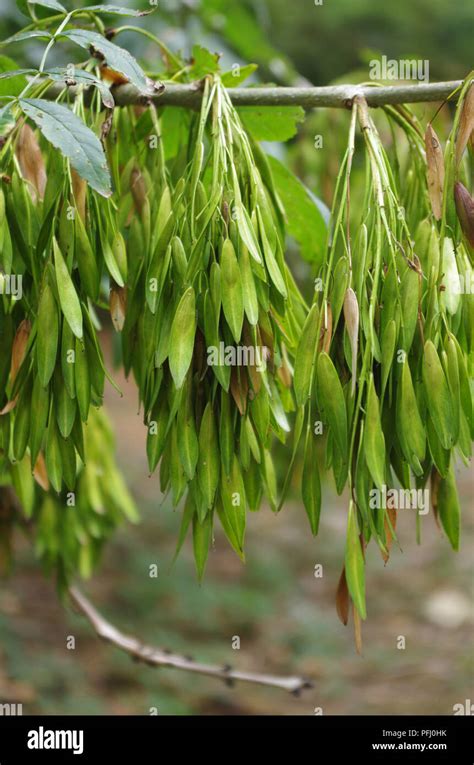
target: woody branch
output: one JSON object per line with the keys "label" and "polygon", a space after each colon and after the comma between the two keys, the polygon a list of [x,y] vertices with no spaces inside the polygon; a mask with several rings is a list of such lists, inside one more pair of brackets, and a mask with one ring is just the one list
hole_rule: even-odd
{"label": "woody branch", "polygon": [[[461,85],[462,81],[439,82],[389,86],[365,85],[344,85],[317,87],[281,87],[229,88],[229,95],[235,106],[300,106],[306,109],[321,107],[348,108],[356,97],[364,98],[369,107],[381,107],[385,105],[444,101]],[[170,105],[196,109],[200,107],[202,95],[201,82],[190,84],[157,84],[156,93],[145,98],[132,84],[116,86],[113,90],[116,106],[124,106],[151,101],[157,105]],[[64,86],[55,83],[43,97],[55,98]],[[73,95],[76,87],[72,86],[69,90]]]}
{"label": "woody branch", "polygon": [[122,633],[102,616],[81,591],[76,587],[70,587],[69,592],[72,603],[86,618],[98,636],[130,655],[134,659],[145,663],[149,666],[166,667],[218,678],[231,685],[236,681],[240,681],[283,689],[297,695],[304,689],[312,687],[311,683],[306,679],[296,676],[287,677],[234,670],[230,667],[196,662],[191,658],[176,654],[159,648],[144,644],[136,638]]}

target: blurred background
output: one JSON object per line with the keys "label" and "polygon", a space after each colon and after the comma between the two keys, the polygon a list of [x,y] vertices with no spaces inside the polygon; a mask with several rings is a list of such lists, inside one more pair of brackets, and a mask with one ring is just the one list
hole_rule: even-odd
{"label": "blurred background", "polygon": [[[343,628],[335,613],[335,592],[343,561],[347,497],[336,497],[331,480],[326,481],[320,535],[312,540],[303,507],[294,493],[277,517],[266,507],[248,518],[247,563],[242,565],[218,532],[203,585],[197,585],[189,541],[171,569],[180,518],[160,495],[157,476],[148,477],[145,454],[145,430],[138,414],[135,387],[115,374],[125,398],[108,388],[107,406],[116,428],[118,459],[143,516],[140,526],[122,528],[109,545],[99,572],[84,588],[109,620],[143,640],[208,661],[279,674],[304,674],[312,678],[315,687],[296,699],[281,691],[240,684],[231,690],[217,681],[166,669],[157,670],[134,664],[127,656],[99,642],[83,619],[62,608],[50,583],[44,579],[28,545],[18,536],[14,577],[0,584],[0,698],[23,704],[24,714],[148,714],[152,706],[161,714],[311,714],[320,706],[325,714],[453,714],[453,705],[473,698],[474,658],[472,472],[462,466],[457,470],[463,515],[461,552],[454,554],[430,514],[423,519],[422,544],[416,545],[414,514],[400,511],[398,530],[401,550],[394,548],[386,568],[374,545],[369,547],[367,561],[368,620],[363,628],[364,656],[355,654],[351,624]],[[429,59],[431,80],[461,79],[473,66],[474,5],[460,0],[399,0],[395,5],[372,0],[341,0],[316,6],[312,0],[250,0],[231,3],[220,0],[160,0],[158,13],[139,21],[175,49],[189,55],[194,42],[223,53],[224,68],[236,63],[257,62],[259,69],[252,81],[291,84],[365,81],[368,77],[368,60],[376,56]],[[319,113],[308,117],[289,147],[274,146],[317,196],[329,204],[339,160],[337,126],[343,143],[347,114]],[[27,23],[11,0],[0,0],[0,30],[2,39]],[[155,49],[133,34],[124,33],[121,43],[159,71],[161,66]],[[7,52],[24,62],[37,62],[39,49],[31,43]],[[290,257],[301,281],[310,280],[310,267],[292,251]],[[313,149],[314,134],[324,130],[329,139],[323,158]],[[418,109],[422,119],[436,110],[431,104]],[[112,359],[112,335],[107,330],[104,340]],[[76,637],[75,650],[65,648],[68,635]],[[158,578],[148,577],[151,564],[158,565]],[[240,636],[240,650],[232,650],[232,637]],[[407,641],[404,651],[397,647],[400,635]],[[314,576],[318,563],[323,567],[322,579]]]}

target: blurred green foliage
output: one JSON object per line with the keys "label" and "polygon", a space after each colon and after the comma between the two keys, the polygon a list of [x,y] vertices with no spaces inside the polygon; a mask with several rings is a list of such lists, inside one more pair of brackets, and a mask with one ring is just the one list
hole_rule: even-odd
{"label": "blurred green foliage", "polygon": [[[430,61],[430,75],[433,80],[462,78],[472,67],[472,40],[474,28],[474,3],[461,0],[399,0],[395,3],[382,3],[378,0],[324,0],[322,5],[316,5],[315,0],[299,0],[290,4],[283,0],[240,0],[236,3],[225,0],[160,0],[157,12],[136,22],[159,34],[171,48],[189,54],[193,44],[198,43],[223,53],[225,64],[254,62],[260,64],[260,78],[288,84],[297,82],[302,76],[315,84],[326,84],[364,64],[367,76],[366,52],[372,51],[390,58],[416,57]],[[0,0],[0,33],[3,38],[26,20],[12,0]],[[144,44],[144,39],[130,34],[125,45],[131,45],[143,60],[156,58],[156,48]],[[84,0],[65,1],[68,8],[89,4]],[[149,8],[148,0],[138,0],[133,7]],[[31,43],[23,47],[28,56],[34,47]],[[110,17],[110,25],[118,25],[117,17]],[[131,5],[130,0],[124,0],[122,5]]]}

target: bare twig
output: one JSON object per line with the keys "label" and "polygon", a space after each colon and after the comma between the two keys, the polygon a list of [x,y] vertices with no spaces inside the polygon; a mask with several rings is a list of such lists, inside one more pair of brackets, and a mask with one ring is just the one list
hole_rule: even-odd
{"label": "bare twig", "polygon": [[[345,85],[314,87],[240,87],[228,89],[229,95],[235,106],[268,106],[297,105],[309,109],[317,107],[349,108],[354,98],[359,95],[372,107],[397,104],[444,101],[462,84],[460,80],[451,82],[408,84],[390,86],[364,85]],[[199,109],[202,97],[201,83],[185,84],[165,83],[163,89],[161,85],[153,96],[145,97],[131,84],[121,85],[113,89],[115,102],[119,106],[142,103],[150,100],[157,105],[173,105],[195,109]],[[42,97],[55,99],[64,87],[64,83],[54,83]],[[78,88],[72,87],[68,89],[73,96]]]}
{"label": "bare twig", "polygon": [[166,667],[188,671],[221,679],[231,685],[235,680],[279,688],[298,695],[303,689],[313,687],[307,679],[295,676],[286,677],[234,670],[229,666],[222,666],[199,663],[187,657],[169,652],[165,650],[144,644],[136,638],[123,634],[103,617],[81,591],[76,587],[70,587],[69,592],[72,602],[76,607],[87,619],[98,636],[102,639],[114,645],[132,656],[135,660],[142,661],[150,666]]}

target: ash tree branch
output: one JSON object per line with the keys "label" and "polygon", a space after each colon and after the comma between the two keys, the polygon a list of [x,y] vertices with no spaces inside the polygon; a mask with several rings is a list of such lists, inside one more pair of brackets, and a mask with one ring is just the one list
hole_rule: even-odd
{"label": "ash tree branch", "polygon": [[[238,87],[227,90],[234,106],[300,106],[306,109],[321,107],[350,108],[355,97],[364,98],[370,107],[381,107],[387,105],[444,101],[461,85],[462,81],[408,84],[390,86],[364,85],[345,85],[314,87]],[[143,96],[132,84],[125,84],[113,88],[114,99],[117,106],[122,106],[152,102],[157,106],[171,105],[194,109],[199,109],[202,98],[202,83],[180,84],[166,83],[156,83],[156,93],[150,96]],[[56,98],[64,88],[64,84],[55,83],[42,96],[46,98]],[[73,86],[68,90],[72,96],[77,92],[77,87]]]}
{"label": "ash tree branch", "polygon": [[236,681],[240,681],[283,689],[297,695],[304,689],[312,687],[311,683],[304,678],[296,676],[281,676],[239,671],[227,666],[199,663],[188,657],[172,653],[166,650],[144,644],[136,638],[123,633],[103,617],[89,600],[78,588],[73,586],[69,588],[69,594],[72,602],[77,609],[89,622],[97,636],[127,653],[134,659],[155,667],[166,667],[218,678],[231,685]]}

